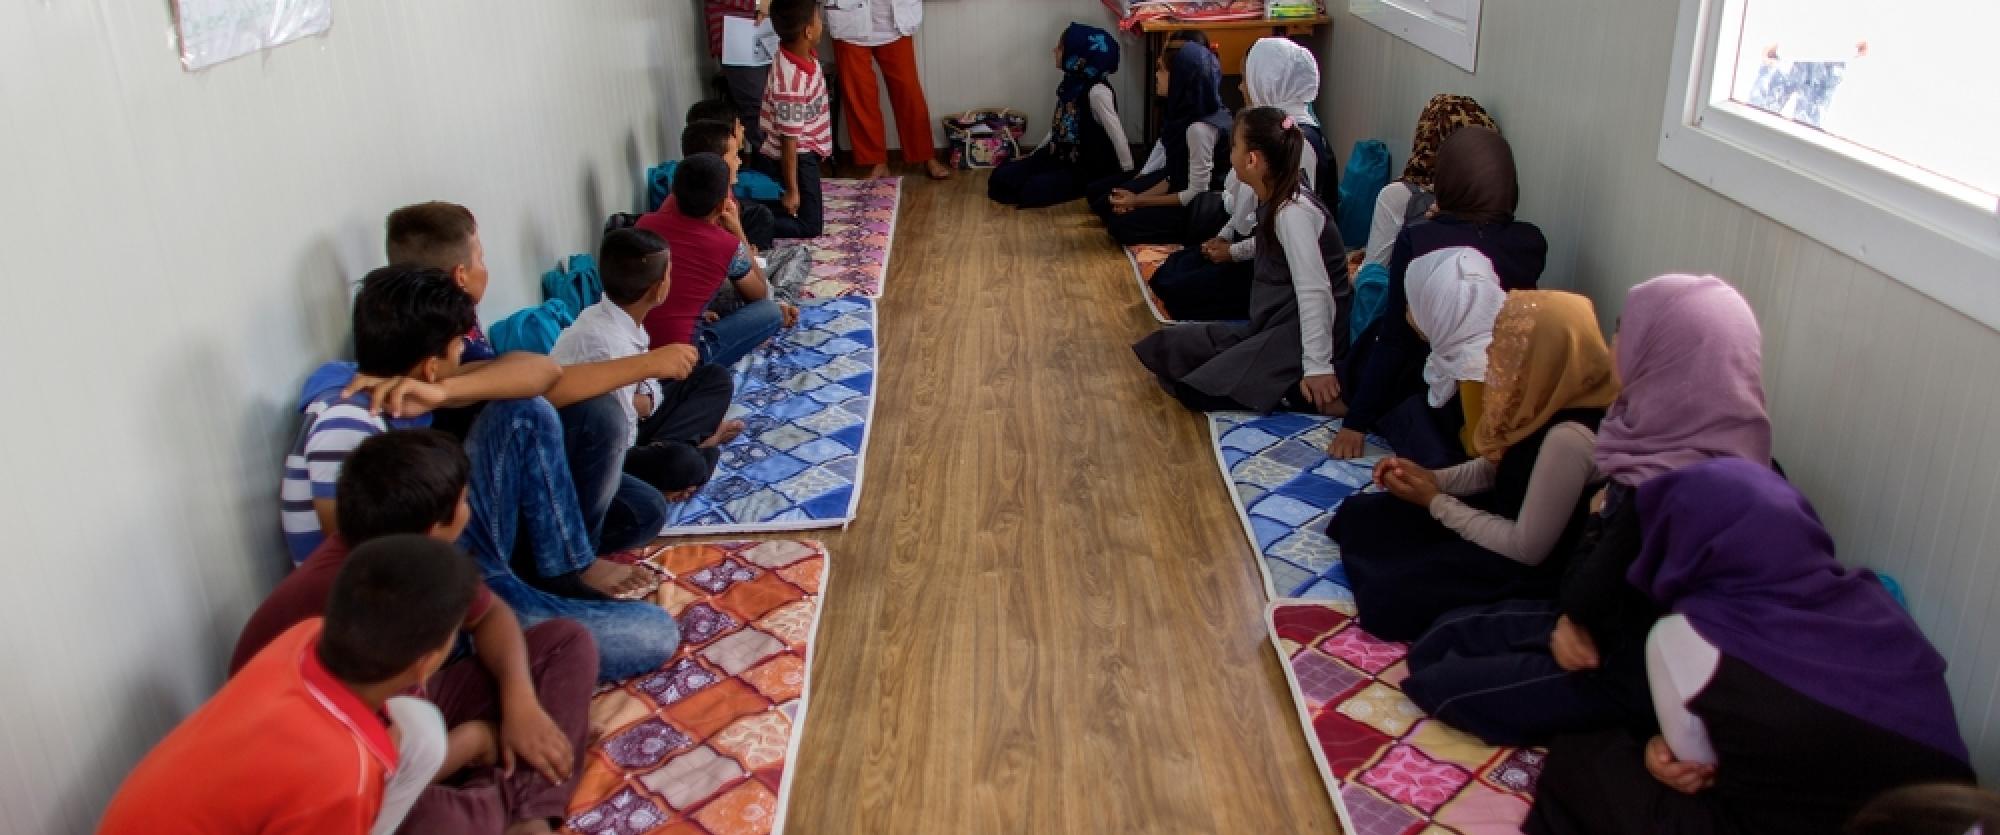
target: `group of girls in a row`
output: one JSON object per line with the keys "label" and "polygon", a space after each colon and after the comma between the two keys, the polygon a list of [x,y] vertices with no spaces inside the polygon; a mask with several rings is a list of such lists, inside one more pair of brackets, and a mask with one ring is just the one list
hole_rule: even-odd
{"label": "group of girls in a row", "polygon": [[[1250,106],[1232,119],[1220,100],[1221,67],[1199,38],[1181,43],[1156,71],[1167,106],[1159,144],[1135,178],[1106,78],[1117,68],[1117,39],[1080,24],[1064,34],[1055,126],[1037,153],[994,172],[991,196],[1026,208],[1088,198],[1120,243],[1187,243],[1153,280],[1167,307],[1192,323],[1165,326],[1134,346],[1141,362],[1190,409],[1299,410],[1345,418],[1328,453],[1359,459],[1373,434],[1396,452],[1374,466],[1374,485],[1344,502],[1331,523],[1363,626],[1382,639],[1411,642],[1406,694],[1434,716],[1493,744],[1553,746],[1528,824],[1529,832],[1836,832],[1868,801],[1903,786],[1973,782],[1938,654],[1877,576],[1839,564],[1826,528],[1776,465],[1761,379],[1761,334],[1750,306],[1729,284],[1710,276],[1663,275],[1631,290],[1611,348],[1588,297],[1536,289],[1548,247],[1538,228],[1513,217],[1520,196],[1513,157],[1494,120],[1472,99],[1439,95],[1424,109],[1405,175],[1378,194],[1369,241],[1350,255],[1328,209],[1335,162],[1310,108],[1319,84],[1312,54],[1285,39],[1261,40],[1246,58],[1244,92]],[[1380,302],[1355,306],[1355,275],[1385,288]]]}

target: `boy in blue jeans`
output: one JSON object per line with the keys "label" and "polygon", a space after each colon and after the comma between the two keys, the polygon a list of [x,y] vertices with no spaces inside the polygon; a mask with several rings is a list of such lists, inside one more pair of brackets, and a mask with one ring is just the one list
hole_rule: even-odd
{"label": "boy in blue jeans", "polygon": [[[306,417],[284,473],[287,535],[321,540],[337,519],[339,471],[346,456],[363,441],[396,426],[422,426],[436,409],[484,403],[462,439],[470,464],[471,520],[459,544],[476,558],[487,585],[528,625],[566,617],[588,627],[599,647],[601,677],[612,682],[657,668],[679,647],[678,625],[655,603],[612,600],[647,590],[653,583],[648,571],[596,558],[563,454],[564,432],[555,408],[531,391],[537,385],[545,389],[561,372],[550,359],[530,354],[509,354],[484,363],[464,363],[465,335],[476,319],[472,297],[442,270],[397,266],[375,270],[364,280],[354,305],[355,365],[332,363],[314,375],[315,384],[332,386],[307,395]],[[290,499],[309,494],[304,512]]]}

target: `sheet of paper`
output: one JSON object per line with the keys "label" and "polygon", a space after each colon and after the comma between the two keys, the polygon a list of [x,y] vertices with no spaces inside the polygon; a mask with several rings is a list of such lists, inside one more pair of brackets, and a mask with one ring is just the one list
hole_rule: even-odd
{"label": "sheet of paper", "polygon": [[724,17],[722,42],[723,46],[722,63],[727,66],[768,66],[773,62],[779,48],[780,40],[768,18],[761,23],[738,17]]}
{"label": "sheet of paper", "polygon": [[323,34],[331,27],[331,0],[175,0],[175,17],[180,39],[182,61],[187,70],[197,70],[305,37]]}

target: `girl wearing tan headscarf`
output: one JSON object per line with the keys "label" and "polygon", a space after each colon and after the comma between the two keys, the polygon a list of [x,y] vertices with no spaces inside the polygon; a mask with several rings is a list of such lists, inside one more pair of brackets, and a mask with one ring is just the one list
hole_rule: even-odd
{"label": "girl wearing tan headscarf", "polygon": [[[1396,237],[1409,219],[1412,198],[1430,191],[1432,187],[1437,155],[1444,142],[1461,127],[1476,126],[1499,131],[1498,125],[1479,103],[1470,97],[1450,94],[1434,95],[1420,115],[1415,132],[1411,151],[1401,178],[1386,185],[1378,195],[1369,237],[1365,244],[1366,262],[1387,266]],[[1432,202],[1426,199],[1419,207],[1418,215]]]}
{"label": "girl wearing tan headscarf", "polygon": [[1597,425],[1618,393],[1611,356],[1588,298],[1555,290],[1511,292],[1495,323],[1488,358],[1481,419],[1475,437],[1478,457],[1452,468],[1433,472],[1403,458],[1387,458],[1375,468],[1375,478],[1387,492],[1352,496],[1341,505],[1328,532],[1338,544],[1363,627],[1381,639],[1407,641],[1420,636],[1441,614],[1464,606],[1553,596],[1562,572],[1561,557],[1570,553],[1587,517],[1587,498],[1598,478],[1592,459]]}

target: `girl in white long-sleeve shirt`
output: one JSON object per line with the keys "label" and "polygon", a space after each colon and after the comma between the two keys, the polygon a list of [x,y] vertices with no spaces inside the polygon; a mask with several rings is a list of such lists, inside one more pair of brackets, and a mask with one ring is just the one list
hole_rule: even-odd
{"label": "girl in white long-sleeve shirt", "polygon": [[1200,37],[1191,37],[1170,53],[1156,70],[1155,90],[1167,100],[1158,146],[1139,177],[1105,192],[1103,182],[1092,186],[1092,208],[1104,219],[1112,236],[1122,245],[1182,242],[1187,227],[1190,204],[1202,195],[1219,190],[1230,169],[1227,159],[1232,118],[1221,97],[1222,74],[1219,59]]}
{"label": "girl in white long-sleeve shirt", "polygon": [[1030,156],[1001,165],[989,179],[989,197],[994,201],[1023,208],[1049,207],[1084,197],[1089,183],[1132,170],[1132,156],[1108,79],[1119,68],[1119,45],[1116,37],[1102,29],[1071,23],[1055,52],[1064,75],[1057,89],[1057,100],[1049,133]]}
{"label": "girl in white long-sleeve shirt", "polygon": [[1346,349],[1347,304],[1352,292],[1343,268],[1345,251],[1331,212],[1306,188],[1300,164],[1306,142],[1297,119],[1276,108],[1263,107],[1247,110],[1236,123],[1231,159],[1234,169],[1256,192],[1263,211],[1258,226],[1257,257],[1248,324],[1186,324],[1166,327],[1135,344],[1135,354],[1181,402],[1196,410],[1240,409],[1262,411],[1284,408],[1338,415],[1343,410],[1335,367]]}

